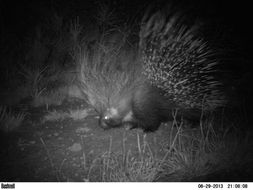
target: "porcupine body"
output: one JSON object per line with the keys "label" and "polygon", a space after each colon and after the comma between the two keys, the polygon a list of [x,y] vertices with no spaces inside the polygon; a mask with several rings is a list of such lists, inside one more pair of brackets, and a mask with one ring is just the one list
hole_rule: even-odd
{"label": "porcupine body", "polygon": [[[204,40],[198,36],[195,26],[191,27],[186,27],[181,24],[178,16],[165,17],[160,12],[143,21],[140,32],[140,41],[139,45],[140,53],[139,59],[135,60],[124,69],[116,69],[115,64],[104,64],[103,68],[98,70],[94,73],[89,75],[93,82],[87,82],[87,76],[82,78],[85,83],[84,87],[88,93],[88,99],[98,112],[100,116],[99,122],[101,127],[105,129],[123,126],[130,128],[140,127],[145,131],[154,131],[164,122],[172,118],[172,110],[176,109],[179,110],[179,115],[190,119],[202,111],[211,111],[225,104],[225,99],[220,89],[221,83],[217,81],[213,75],[216,72],[215,67],[218,63],[213,56],[213,52],[209,48]],[[96,79],[97,83],[93,84]]]}

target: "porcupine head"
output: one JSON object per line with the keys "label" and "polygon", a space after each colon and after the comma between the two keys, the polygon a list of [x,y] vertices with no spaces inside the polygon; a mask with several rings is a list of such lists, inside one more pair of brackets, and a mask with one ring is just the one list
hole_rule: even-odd
{"label": "porcupine head", "polygon": [[167,121],[168,117],[171,112],[170,108],[176,107],[174,105],[165,99],[161,91],[157,88],[150,85],[145,79],[132,84],[130,88],[123,89],[123,94],[118,94],[113,97],[101,113],[99,123],[102,128],[107,129],[115,127],[124,127],[125,129],[140,128],[147,132],[151,131],[155,131],[160,125],[162,121]]}

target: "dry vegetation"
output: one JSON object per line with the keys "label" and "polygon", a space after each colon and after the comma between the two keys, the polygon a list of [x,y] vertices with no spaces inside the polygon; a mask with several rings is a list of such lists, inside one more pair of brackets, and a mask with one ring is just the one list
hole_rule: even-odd
{"label": "dry vegetation", "polygon": [[[97,17],[98,32],[92,35],[97,36],[92,46],[85,25],[81,24],[78,18],[65,23],[62,17],[55,13],[47,22],[38,26],[28,48],[21,65],[18,65],[19,75],[15,77],[6,74],[7,81],[17,80],[11,89],[15,89],[13,95],[7,94],[8,98],[16,95],[19,103],[24,99],[30,98],[28,103],[31,108],[37,107],[42,109],[46,107],[47,113],[42,116],[42,123],[55,122],[64,122],[67,118],[76,121],[84,121],[89,114],[89,109],[69,109],[65,111],[52,107],[61,105],[72,98],[85,100],[95,107],[96,98],[94,94],[106,93],[115,90],[116,86],[108,86],[108,79],[105,74],[114,75],[110,80],[117,80],[117,84],[124,85],[131,81],[132,76],[138,74],[138,70],[131,70],[132,64],[136,64],[136,58],[138,54],[136,50],[136,44],[131,44],[128,40],[130,33],[117,25],[117,20],[110,9],[106,5],[101,5]],[[220,123],[218,127],[214,125],[214,120],[201,120],[198,128],[192,128],[174,119],[171,125],[167,124],[171,131],[167,139],[166,151],[161,155],[156,154],[157,150],[153,149],[146,138],[146,134],[136,132],[136,141],[137,152],[126,148],[126,139],[122,138],[122,149],[117,152],[112,151],[113,138],[109,138],[109,147],[93,160],[88,162],[88,155],[83,154],[82,166],[86,176],[82,181],[108,181],[119,182],[136,181],[140,182],[163,181],[190,181],[198,179],[202,176],[237,167],[246,167],[251,160],[252,146],[250,140],[250,132],[239,133],[241,124],[236,125],[231,122],[227,124]],[[13,112],[11,108],[0,106],[0,131],[11,132],[21,126],[27,114],[23,112]],[[60,169],[56,169],[48,147],[42,138],[40,140],[55,171],[58,181],[67,181]],[[114,72],[120,61],[122,68],[130,69],[124,75],[120,72]],[[78,89],[77,77],[82,80],[82,92]],[[104,73],[99,78],[97,72]],[[130,50],[125,48],[125,43]]]}

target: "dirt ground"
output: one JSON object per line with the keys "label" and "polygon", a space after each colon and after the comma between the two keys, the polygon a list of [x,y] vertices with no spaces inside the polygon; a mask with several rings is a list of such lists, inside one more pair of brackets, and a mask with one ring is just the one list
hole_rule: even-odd
{"label": "dirt ground", "polygon": [[[101,170],[103,163],[102,158],[109,154],[118,155],[122,155],[127,154],[138,157],[140,153],[140,148],[147,142],[153,158],[162,160],[170,148],[171,141],[170,136],[171,128],[170,123],[162,125],[157,132],[149,133],[144,133],[139,129],[135,129],[126,131],[124,128],[120,128],[108,130],[104,130],[98,126],[98,119],[94,111],[88,107],[84,102],[77,101],[75,102],[65,102],[60,106],[47,108],[43,107],[36,108],[22,107],[28,114],[22,125],[14,132],[7,134],[1,134],[0,167],[0,181],[29,181],[27,182],[36,181],[76,181],[80,182],[89,181],[104,181],[103,172],[109,170]],[[191,181],[210,181],[235,180],[252,181],[252,167],[248,167],[248,171],[241,172],[231,168],[231,171],[226,170],[216,173],[198,177],[192,178]],[[87,109],[89,114],[83,120],[77,121],[70,119],[60,121],[46,122],[42,119],[49,110],[65,110],[70,109]],[[175,172],[174,174],[155,177],[156,181],[174,181],[187,180],[182,178],[181,173],[179,178]]]}
{"label": "dirt ground", "polygon": [[[144,134],[141,129],[136,129],[127,131],[123,128],[108,130],[104,130],[98,126],[97,117],[92,111],[84,120],[80,121],[66,120],[62,121],[46,122],[42,121],[43,117],[47,112],[46,108],[41,107],[28,110],[29,114],[21,127],[17,130],[9,134],[2,134],[1,141],[1,166],[0,175],[1,181],[83,181],[87,180],[87,170],[92,161],[101,156],[109,150],[114,153],[121,153],[123,149],[130,151],[134,154],[138,154],[137,139],[138,137],[142,143],[144,138],[147,139],[155,154],[161,157],[167,149],[166,144],[166,137],[169,133],[165,126],[155,133]],[[71,103],[66,103],[58,107],[50,108],[63,110],[71,107],[72,109],[88,105],[83,105],[77,102],[75,104]],[[89,180],[96,181],[100,181],[96,172],[90,171]],[[123,148],[123,139],[125,146]]]}

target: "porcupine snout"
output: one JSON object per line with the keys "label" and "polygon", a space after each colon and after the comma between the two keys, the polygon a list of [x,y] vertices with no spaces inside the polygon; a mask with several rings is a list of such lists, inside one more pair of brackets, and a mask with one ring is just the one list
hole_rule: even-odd
{"label": "porcupine snout", "polygon": [[117,127],[121,124],[121,120],[119,116],[118,111],[114,108],[109,108],[100,116],[99,120],[99,124],[103,129],[107,129]]}

